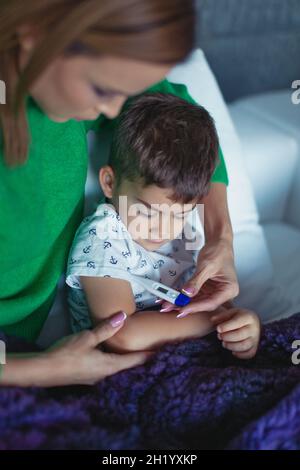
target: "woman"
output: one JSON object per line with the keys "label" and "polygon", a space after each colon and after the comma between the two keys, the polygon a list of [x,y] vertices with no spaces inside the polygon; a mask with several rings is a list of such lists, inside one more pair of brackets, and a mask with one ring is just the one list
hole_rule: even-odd
{"label": "woman", "polygon": [[[69,247],[77,227],[81,221],[87,165],[86,130],[92,127],[100,130],[107,120],[117,116],[127,98],[143,91],[163,79],[172,66],[184,59],[193,48],[195,33],[195,13],[193,0],[95,0],[29,0],[25,2],[18,0],[0,1],[1,12],[0,27],[0,77],[7,85],[7,104],[0,106],[2,138],[0,142],[0,237],[1,241],[0,306],[0,329],[7,333],[33,340],[37,337],[52,305],[58,280],[65,267]],[[126,318],[122,312],[93,331],[66,338],[44,353],[21,357],[9,356],[2,372],[1,385],[42,386],[94,383],[106,376],[141,363],[147,359],[147,352],[122,356],[105,354],[97,349],[98,345],[121,328]],[[238,290],[233,262],[232,233],[227,207],[224,164],[222,160],[216,178],[206,202],[206,219],[205,230],[207,242],[199,257],[199,272],[185,288],[195,298],[190,311],[209,310],[234,297]],[[161,87],[168,91],[169,83],[163,80]],[[204,295],[197,294],[202,286]]]}

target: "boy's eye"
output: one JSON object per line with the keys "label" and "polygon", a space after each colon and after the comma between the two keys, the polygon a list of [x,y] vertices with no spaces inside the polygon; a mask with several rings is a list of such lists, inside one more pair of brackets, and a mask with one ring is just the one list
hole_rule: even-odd
{"label": "boy's eye", "polygon": [[[137,213],[137,215],[142,215],[140,216],[146,217],[149,219],[153,217],[154,217],[158,216],[158,212],[155,211],[143,212],[140,210],[138,210]],[[176,219],[182,221],[185,219],[188,214],[186,213],[184,214],[175,214],[174,217]]]}
{"label": "boy's eye", "polygon": [[152,212],[145,213],[139,210],[137,211],[137,215],[142,215],[140,216],[147,217],[149,219],[155,215],[155,213],[154,212],[150,213]]}

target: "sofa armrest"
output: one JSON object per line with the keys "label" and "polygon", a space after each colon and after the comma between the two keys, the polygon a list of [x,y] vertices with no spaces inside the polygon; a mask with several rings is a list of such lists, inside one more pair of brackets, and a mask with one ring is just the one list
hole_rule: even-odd
{"label": "sofa armrest", "polygon": [[290,193],[293,186],[299,158],[299,149],[297,138],[283,126],[273,120],[273,116],[280,115],[282,104],[277,94],[270,93],[265,95],[255,96],[240,100],[230,106],[230,112],[240,138],[243,150],[243,155],[253,188],[261,222],[281,221],[285,220]]}

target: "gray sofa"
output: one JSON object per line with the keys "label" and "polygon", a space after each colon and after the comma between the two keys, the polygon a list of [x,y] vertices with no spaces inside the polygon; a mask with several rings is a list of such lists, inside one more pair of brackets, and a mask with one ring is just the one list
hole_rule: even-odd
{"label": "gray sofa", "polygon": [[273,90],[289,88],[292,81],[300,77],[300,0],[197,0],[199,18],[198,27],[198,46],[202,48],[223,92],[226,101],[230,102],[241,97]]}

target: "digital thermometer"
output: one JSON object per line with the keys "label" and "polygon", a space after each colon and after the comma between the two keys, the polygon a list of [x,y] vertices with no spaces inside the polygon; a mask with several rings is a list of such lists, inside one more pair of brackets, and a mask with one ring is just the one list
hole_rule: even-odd
{"label": "digital thermometer", "polygon": [[156,281],[131,274],[131,276],[136,282],[141,284],[147,290],[156,296],[180,307],[184,307],[186,305],[190,303],[191,299],[186,295],[182,293],[163,284]]}

